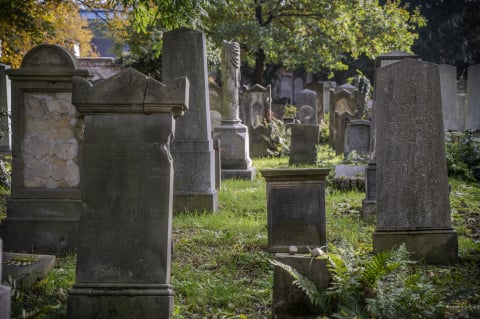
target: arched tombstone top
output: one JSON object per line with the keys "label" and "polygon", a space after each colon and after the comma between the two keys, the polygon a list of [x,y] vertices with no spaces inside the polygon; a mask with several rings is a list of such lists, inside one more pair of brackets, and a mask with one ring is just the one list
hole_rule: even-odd
{"label": "arched tombstone top", "polygon": [[56,67],[74,70],[80,69],[79,63],[75,56],[68,50],[60,46],[56,45],[46,44],[42,44],[31,49],[24,57],[21,64],[21,68],[46,67]]}

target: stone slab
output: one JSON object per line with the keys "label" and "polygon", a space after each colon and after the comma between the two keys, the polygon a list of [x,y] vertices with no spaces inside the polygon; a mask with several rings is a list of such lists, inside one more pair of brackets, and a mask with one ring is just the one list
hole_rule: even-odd
{"label": "stone slab", "polygon": [[4,240],[4,246],[7,251],[62,254],[71,251],[77,247],[78,241],[78,224],[83,203],[79,200],[37,199],[20,199],[18,198],[7,202],[7,212],[11,212],[2,223],[1,229]]}
{"label": "stone slab", "polygon": [[466,129],[471,130],[480,130],[480,89],[479,91],[480,83],[480,63],[475,65],[470,65],[468,69],[467,91],[468,97],[468,113],[466,117]]}
{"label": "stone slab", "polygon": [[300,253],[308,253],[308,247],[313,248],[326,245],[325,195],[325,179],[330,170],[322,168],[314,169],[273,169],[261,170],[261,174],[267,180],[267,213],[268,241],[267,252],[288,252],[288,247],[292,245],[297,246]]}
{"label": "stone slab", "polygon": [[424,260],[429,263],[436,264],[452,264],[458,262],[458,240],[456,231],[452,229],[444,230],[426,230],[404,231],[375,231],[373,234],[373,243],[374,253],[376,253],[397,247],[403,243],[405,243],[407,250],[412,253],[412,257],[417,260]]}
{"label": "stone slab", "polygon": [[251,168],[240,170],[242,169],[222,169],[221,171],[222,179],[234,179],[249,180],[253,180],[255,176],[256,172],[256,168],[254,167],[249,167]]}
{"label": "stone slab", "polygon": [[290,124],[291,134],[290,152],[289,161],[289,165],[316,164],[317,158],[317,146],[319,142],[320,127],[318,125],[300,124]]}
{"label": "stone slab", "polygon": [[[292,284],[293,278],[285,271],[276,265],[274,268],[273,288],[272,317],[275,319],[294,319],[319,318],[321,311],[311,303],[305,293],[299,288]],[[310,256],[296,255],[291,255],[284,253],[276,253],[275,260],[292,267],[302,275],[313,281],[318,291],[325,290],[328,286],[331,276],[327,266],[327,259],[315,258]]]}
{"label": "stone slab", "polygon": [[17,285],[24,289],[30,287],[43,278],[53,269],[55,261],[55,256],[51,255],[45,255],[27,254],[3,252],[3,278],[6,279],[9,277],[15,279]]}

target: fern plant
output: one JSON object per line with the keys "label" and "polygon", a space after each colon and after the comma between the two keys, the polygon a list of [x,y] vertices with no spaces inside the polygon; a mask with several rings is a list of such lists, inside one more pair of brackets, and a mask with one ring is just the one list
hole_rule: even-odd
{"label": "fern plant", "polygon": [[408,253],[404,244],[398,248],[378,253],[362,263],[357,261],[349,265],[339,254],[329,253],[318,258],[326,258],[331,277],[331,283],[325,291],[318,291],[314,283],[290,266],[277,261],[270,262],[284,270],[292,276],[294,285],[300,288],[314,305],[318,307],[323,314],[335,318],[434,318],[441,306],[440,298],[427,279],[413,272],[410,265],[416,263],[408,258]]}

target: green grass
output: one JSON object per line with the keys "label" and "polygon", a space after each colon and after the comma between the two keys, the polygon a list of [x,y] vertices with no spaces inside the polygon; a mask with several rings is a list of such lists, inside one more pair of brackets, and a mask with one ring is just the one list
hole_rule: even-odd
{"label": "green grass", "polygon": [[[266,193],[264,180],[258,171],[262,169],[288,166],[288,158],[254,159],[257,175],[253,181],[230,180],[223,181],[219,195],[219,209],[217,213],[187,212],[175,214],[173,220],[172,284],[176,293],[175,300],[174,318],[271,318],[273,267],[269,262],[274,256],[263,251],[267,244],[266,211]],[[459,234],[460,263],[454,266],[433,266],[420,263],[412,266],[411,272],[429,279],[442,299],[441,310],[444,318],[475,318],[480,312],[480,243],[478,230],[480,217],[480,186],[452,179],[451,207],[454,224]],[[338,252],[351,251],[356,259],[365,260],[371,256],[373,224],[359,221],[359,214],[364,193],[356,192],[341,193],[328,188],[326,194],[327,236],[328,245]],[[22,309],[31,312],[46,306],[59,306],[54,309],[43,309],[49,311],[41,318],[65,318],[66,310],[67,290],[74,284],[75,254],[57,258],[55,270],[46,278],[27,291],[16,290],[13,304],[14,318],[22,318]],[[339,159],[330,153],[324,154],[318,166],[330,166]]]}

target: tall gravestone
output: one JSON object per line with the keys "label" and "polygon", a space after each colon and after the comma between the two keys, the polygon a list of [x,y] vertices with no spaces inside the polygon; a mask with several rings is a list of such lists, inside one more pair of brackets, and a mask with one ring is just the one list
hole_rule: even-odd
{"label": "tall gravestone", "polygon": [[2,258],[3,249],[2,245],[2,241],[0,238],[0,319],[10,319],[11,299],[11,288],[7,286],[2,285],[2,265],[3,261]]}
{"label": "tall gravestone", "polygon": [[443,133],[442,105],[439,66],[411,59],[403,60],[377,70],[377,90],[375,98],[379,106],[375,111],[377,129],[376,144],[377,190],[377,226],[373,236],[373,246],[375,252],[386,250],[404,243],[415,258],[425,260],[432,263],[449,263],[456,262],[458,257],[457,233],[452,229],[449,201],[449,195],[445,149]]}
{"label": "tall gravestone", "polygon": [[221,125],[222,117],[222,96],[221,87],[216,83],[212,80],[209,80],[209,92],[210,110],[210,114],[211,128],[212,134],[215,127]]}
{"label": "tall gravestone", "polygon": [[11,69],[6,72],[12,80],[12,180],[11,199],[7,205],[7,216],[2,229],[6,251],[47,252],[55,252],[76,247],[77,229],[81,210],[80,191],[80,141],[82,137],[82,120],[71,102],[72,76],[88,77],[88,71],[79,69],[78,60],[68,51],[56,45],[40,45],[29,51],[25,56],[19,69]]}
{"label": "tall gravestone", "polygon": [[269,84],[266,87],[256,84],[243,93],[244,101],[244,113],[242,121],[248,128],[249,136],[249,151],[251,156],[268,156],[268,146],[269,148],[268,137],[271,129],[266,122],[269,121],[272,113],[271,103],[272,99],[271,94],[271,87]]}
{"label": "tall gravestone", "polygon": [[314,91],[309,89],[305,89],[298,92],[296,96],[296,102],[297,110],[296,115],[301,124],[314,124],[312,125],[318,124],[317,111],[317,93]]}
{"label": "tall gravestone", "polygon": [[418,59],[417,55],[412,54],[402,51],[393,51],[388,53],[379,55],[375,61],[374,90],[374,99],[372,109],[372,113],[370,131],[370,156],[369,161],[365,170],[365,190],[366,196],[362,201],[362,205],[361,218],[365,220],[371,220],[376,213],[376,196],[377,192],[376,177],[376,133],[375,110],[382,106],[377,103],[375,99],[375,96],[377,89],[383,83],[377,82],[376,72],[382,67],[395,63],[405,58]]}
{"label": "tall gravestone", "polygon": [[440,71],[441,91],[442,105],[442,109],[444,128],[445,131],[458,131],[458,123],[457,92],[456,75],[457,71],[455,66],[443,64],[439,66]]}
{"label": "tall gravestone", "polygon": [[479,64],[469,66],[468,71],[467,91],[468,97],[468,112],[466,118],[466,130],[480,130],[480,68],[480,64]]}
{"label": "tall gravestone", "polygon": [[6,74],[6,70],[10,69],[9,65],[5,65],[0,63],[0,155],[11,155],[10,139],[9,118],[8,114],[10,114],[11,110],[11,83],[9,79]]}
{"label": "tall gravestone", "polygon": [[70,318],[170,318],[173,310],[173,289],[170,283],[172,211],[173,197],[173,164],[170,152],[170,142],[175,130],[175,118],[181,116],[188,105],[188,81],[184,76],[163,84],[130,68],[106,80],[92,84],[81,78],[74,78],[72,102],[85,118],[85,127],[82,175],[82,198],[84,206],[80,222],[76,277],[76,283],[70,291],[67,311]]}
{"label": "tall gravestone", "polygon": [[221,160],[222,178],[236,178],[250,180],[254,179],[255,171],[249,153],[249,140],[248,127],[242,124],[239,115],[239,106],[240,48],[239,43],[223,41],[222,46],[221,66],[222,68],[222,105],[223,115],[222,124],[214,129],[214,138],[218,139],[222,142],[220,146],[221,152]]}
{"label": "tall gravestone", "polygon": [[357,88],[348,84],[344,84],[332,90],[331,104],[332,103],[329,121],[329,143],[334,149],[337,155],[344,153],[345,133],[346,127],[350,121],[356,118],[357,111],[356,98],[356,92],[358,92]]}
{"label": "tall gravestone", "polygon": [[205,36],[203,33],[184,28],[165,33],[162,54],[162,79],[166,80],[181,76],[187,76],[190,82],[189,109],[185,115],[176,122],[176,134],[171,146],[171,150],[174,161],[175,171],[175,177],[174,210],[205,210],[215,212],[218,207],[218,194],[215,188],[215,158],[211,133],[211,127],[209,111],[210,107],[208,88],[208,80]]}

